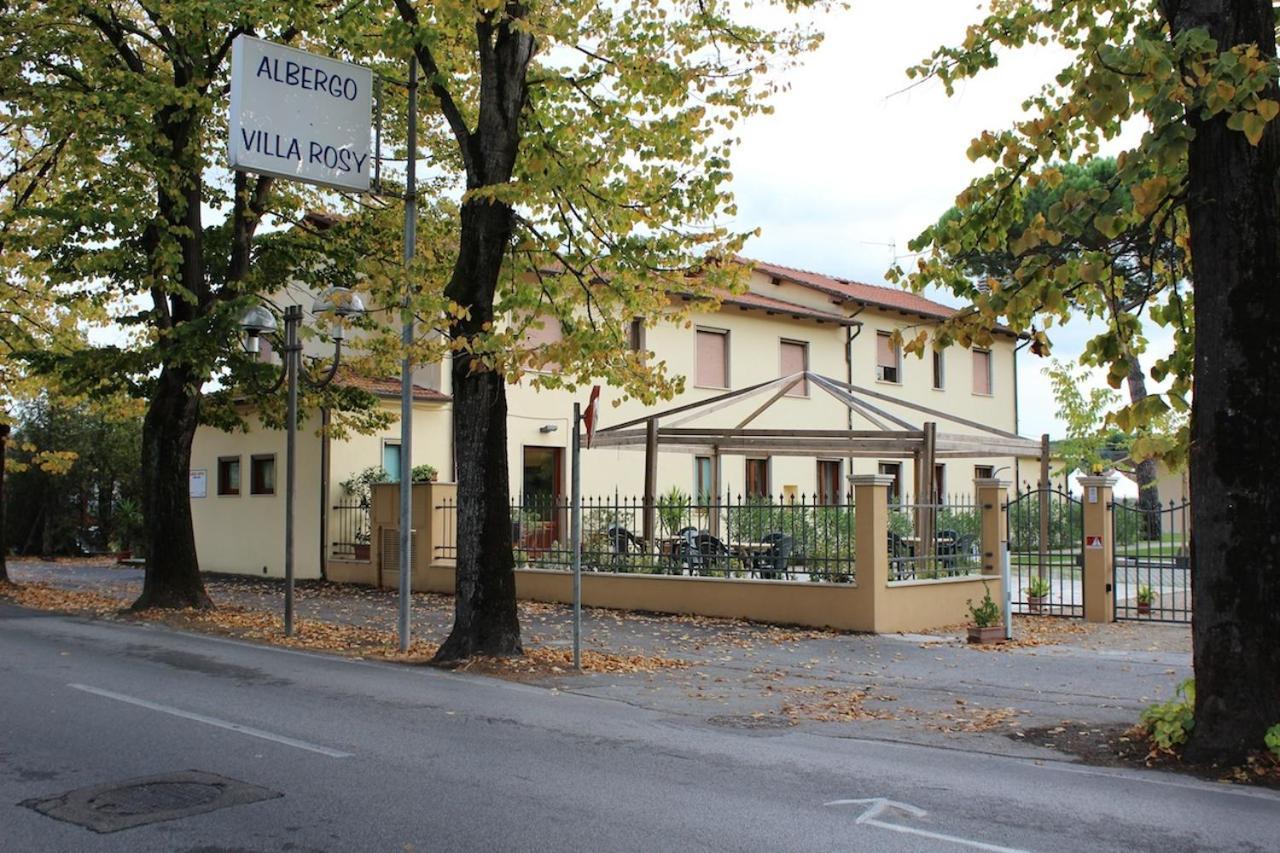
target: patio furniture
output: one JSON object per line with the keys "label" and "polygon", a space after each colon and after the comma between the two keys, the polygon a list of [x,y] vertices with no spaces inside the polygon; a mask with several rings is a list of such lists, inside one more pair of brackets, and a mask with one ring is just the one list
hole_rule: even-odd
{"label": "patio furniture", "polygon": [[914,578],[915,574],[914,565],[914,559],[915,550],[913,545],[900,535],[891,530],[887,534],[887,542],[890,570],[890,579],[895,580],[902,580]]}
{"label": "patio furniture", "polygon": [[721,540],[705,531],[700,531],[692,527],[687,527],[677,532],[680,538],[678,557],[678,561],[683,567],[688,568],[691,574],[702,574],[714,569],[718,562],[724,563],[726,574],[731,551]]}
{"label": "patio furniture", "polygon": [[751,559],[751,569],[760,572],[760,578],[774,580],[779,579],[783,576],[794,548],[794,538],[779,532],[772,532],[762,537],[761,544],[766,545],[764,549],[753,553]]}

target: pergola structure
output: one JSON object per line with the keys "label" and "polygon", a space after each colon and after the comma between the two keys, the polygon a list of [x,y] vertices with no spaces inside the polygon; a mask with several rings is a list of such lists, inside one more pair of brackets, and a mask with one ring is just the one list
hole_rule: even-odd
{"label": "pergola structure", "polygon": [[[645,448],[644,509],[644,537],[652,542],[655,527],[657,458],[660,448],[711,456],[715,493],[720,491],[720,457],[724,454],[766,453],[777,456],[819,456],[909,458],[915,462],[917,500],[926,505],[937,503],[932,473],[936,459],[1000,456],[1041,456],[1041,442],[867,388],[860,387],[806,370],[604,428],[596,432],[592,447]],[[753,429],[749,426],[793,388],[806,380],[844,405],[853,414],[870,425],[871,429]],[[697,420],[757,397],[761,402],[732,427],[718,428],[693,425]],[[881,406],[884,402],[933,419],[915,423]],[[973,429],[978,433],[938,432],[938,420]],[[918,529],[922,541],[932,542],[932,530]],[[930,514],[921,514],[920,523],[927,526]]]}

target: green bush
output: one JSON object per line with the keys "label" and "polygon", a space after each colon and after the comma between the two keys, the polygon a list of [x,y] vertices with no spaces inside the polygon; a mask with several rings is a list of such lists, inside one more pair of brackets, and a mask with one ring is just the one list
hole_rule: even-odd
{"label": "green bush", "polygon": [[1277,723],[1266,732],[1264,740],[1265,744],[1277,760],[1280,760],[1280,723]]}
{"label": "green bush", "polygon": [[666,493],[659,496],[656,501],[656,513],[668,536],[673,536],[681,529],[686,526],[690,515],[691,501],[691,495],[674,486]]}
{"label": "green bush", "polygon": [[1025,593],[1028,597],[1041,598],[1047,598],[1051,591],[1051,586],[1047,579],[1037,576],[1032,578],[1025,588]]}
{"label": "green bush", "polygon": [[1177,687],[1177,696],[1171,701],[1151,706],[1142,713],[1141,721],[1147,732],[1148,737],[1160,750],[1171,751],[1185,743],[1194,725],[1195,688],[1193,679],[1188,679]]}
{"label": "green bush", "polygon": [[966,602],[975,625],[980,628],[990,627],[996,624],[1000,617],[1000,610],[990,595],[989,588],[984,581],[985,596],[976,607],[971,599]]}

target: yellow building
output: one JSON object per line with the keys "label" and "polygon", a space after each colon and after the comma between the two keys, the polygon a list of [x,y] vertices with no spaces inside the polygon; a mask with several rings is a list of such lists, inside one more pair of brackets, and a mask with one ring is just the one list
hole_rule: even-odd
{"label": "yellow building", "polygon": [[[895,329],[909,336],[951,315],[952,309],[911,293],[755,261],[746,293],[726,297],[718,311],[693,314],[690,325],[667,322],[633,330],[632,343],[686,378],[684,394],[658,408],[709,400],[723,393],[804,370],[944,414],[1011,433],[1017,432],[1016,337],[1002,332],[986,350],[951,347],[921,359],[901,353],[890,341]],[[202,570],[278,576],[283,572],[284,433],[260,429],[252,418],[249,433],[229,433],[201,426],[192,449],[192,509]],[[399,423],[376,435],[324,440],[319,433],[326,414],[311,412],[299,430],[295,554],[298,578],[329,576],[331,563],[365,558],[366,533],[341,484],[363,469],[381,465],[394,471],[398,463]],[[764,445],[750,455],[727,455],[718,460],[720,494],[805,496],[815,503],[842,503],[850,475],[881,473],[895,476],[894,495],[912,494],[916,475],[911,460],[780,455]],[[508,386],[509,473],[512,493],[559,497],[568,493],[572,402],[586,402],[586,394],[536,390],[524,381]],[[453,479],[449,371],[433,364],[416,372],[413,464],[431,463],[445,482]],[[842,402],[803,384],[794,387],[750,423],[758,429],[866,429]],[[600,448],[583,452],[582,489],[585,497],[639,498],[643,491],[643,454],[630,449]],[[662,452],[657,463],[657,492],[675,488],[693,496],[713,491],[711,459],[696,452]],[[937,494],[971,494],[974,476],[1013,477],[1014,458],[938,458],[933,476]],[[634,399],[614,408],[607,385],[600,404],[601,427],[643,417],[648,410]],[[387,410],[399,414],[399,380],[347,379],[382,397]],[[719,411],[699,423],[732,428],[764,402],[757,400]],[[945,423],[948,432],[980,434],[981,430]],[[914,422],[931,419],[914,410],[898,410]],[[538,334],[556,335],[554,325]]]}

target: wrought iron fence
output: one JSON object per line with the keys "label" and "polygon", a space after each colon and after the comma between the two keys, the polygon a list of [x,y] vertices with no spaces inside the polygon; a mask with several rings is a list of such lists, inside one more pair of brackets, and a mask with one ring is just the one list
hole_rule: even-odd
{"label": "wrought iron fence", "polygon": [[1110,503],[1114,573],[1114,611],[1117,619],[1174,622],[1190,622],[1192,613],[1189,544],[1190,506],[1188,502],[1172,502],[1163,507],[1144,508],[1129,499]]}
{"label": "wrought iron fence", "polygon": [[[855,576],[855,509],[850,494],[842,504],[823,504],[807,496],[753,497],[734,496],[695,498],[672,491],[655,499],[652,536],[644,532],[645,504],[641,498],[605,497],[583,498],[582,564],[585,571],[793,581],[852,582]],[[512,537],[517,566],[568,571],[572,566],[570,539],[570,505],[567,499],[538,496],[518,499],[511,506]],[[446,501],[436,509],[444,514],[445,539],[437,547],[437,557],[455,558],[456,503]]]}
{"label": "wrought iron fence", "polygon": [[1012,608],[1014,612],[1049,615],[1083,616],[1083,502],[1068,491],[1052,488],[1037,489],[1027,486],[1017,492],[1005,507],[1007,514]]}
{"label": "wrought iron fence", "polygon": [[371,560],[371,527],[370,506],[366,498],[359,501],[344,502],[333,506],[330,518],[330,556],[336,559],[359,560]]}
{"label": "wrought iron fence", "polygon": [[913,502],[909,497],[890,503],[888,528],[889,580],[896,581],[957,577],[980,573],[981,508],[972,496],[952,495],[933,503]]}

